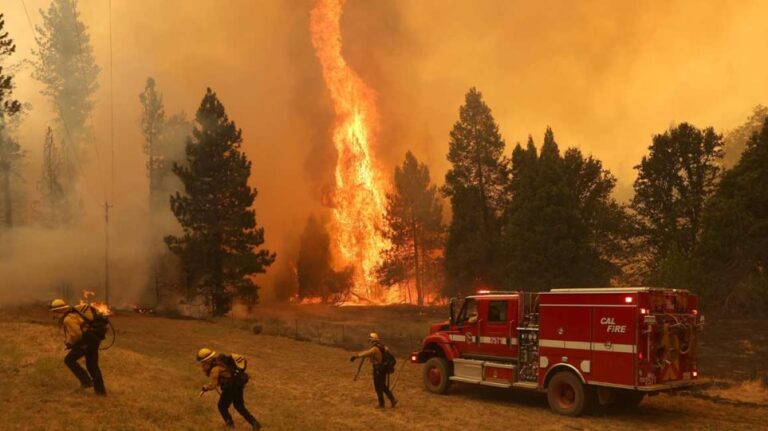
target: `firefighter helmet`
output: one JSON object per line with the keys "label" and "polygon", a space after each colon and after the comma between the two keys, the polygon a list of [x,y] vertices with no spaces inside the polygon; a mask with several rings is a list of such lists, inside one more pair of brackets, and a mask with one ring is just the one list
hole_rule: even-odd
{"label": "firefighter helmet", "polygon": [[371,332],[368,339],[370,343],[372,343],[380,341],[380,339],[379,335],[375,332]]}
{"label": "firefighter helmet", "polygon": [[197,353],[196,358],[198,362],[201,362],[206,361],[212,358],[216,355],[216,352],[208,348],[201,348]]}
{"label": "firefighter helmet", "polygon": [[50,302],[49,307],[49,311],[61,311],[69,308],[69,305],[62,299],[55,299]]}

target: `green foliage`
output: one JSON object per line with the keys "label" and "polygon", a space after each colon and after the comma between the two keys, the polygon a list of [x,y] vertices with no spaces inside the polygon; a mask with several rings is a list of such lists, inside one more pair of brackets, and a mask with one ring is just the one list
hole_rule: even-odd
{"label": "green foliage", "polygon": [[299,253],[296,271],[298,283],[298,298],[319,298],[324,302],[334,303],[342,299],[352,289],[352,280],[353,268],[346,268],[341,271],[334,271],[332,264],[332,258],[330,246],[330,236],[324,224],[314,216],[310,216],[300,238]]}
{"label": "green foliage", "polygon": [[18,165],[23,157],[23,153],[17,141],[12,137],[8,126],[11,118],[21,110],[21,105],[17,100],[11,99],[14,88],[13,77],[3,72],[2,61],[14,53],[16,48],[14,42],[3,29],[5,24],[2,13],[0,15],[0,193],[2,197],[0,204],[2,211],[3,225],[8,228],[13,227],[14,209],[14,186],[12,178],[17,173]]}
{"label": "green foliage", "polygon": [[628,238],[628,218],[624,210],[611,197],[616,181],[609,171],[603,169],[601,162],[591,157],[584,157],[578,149],[570,148],[561,156],[552,131],[547,128],[540,155],[530,137],[525,150],[518,144],[512,153],[512,174],[509,186],[510,203],[505,213],[503,235],[503,249],[505,253],[505,281],[508,288],[542,291],[552,288],[568,287],[606,286],[619,271],[618,265]]}
{"label": "green foliage", "polygon": [[639,243],[642,247],[641,258],[646,262],[645,281],[652,284],[688,287],[681,280],[690,280],[690,275],[681,275],[689,265],[693,251],[698,242],[705,203],[716,187],[720,172],[719,163],[723,155],[722,137],[709,128],[701,130],[687,123],[682,123],[662,134],[654,136],[649,155],[644,157],[637,167],[638,176],[634,184],[635,194],[631,206],[639,220]]}
{"label": "green foliage", "polygon": [[196,124],[186,148],[187,165],[174,164],[173,170],[183,184],[185,194],[177,193],[170,198],[171,209],[183,228],[183,236],[167,236],[165,240],[170,250],[180,257],[189,283],[205,296],[211,306],[214,315],[222,315],[230,309],[234,297],[239,297],[249,304],[258,302],[258,287],[251,278],[253,274],[263,273],[275,260],[275,254],[260,248],[264,241],[264,229],[256,226],[255,213],[252,208],[257,192],[247,184],[252,164],[240,149],[242,141],[241,131],[227,116],[224,107],[213,92],[208,89],[196,114]]}
{"label": "green foliage", "polygon": [[446,197],[450,198],[453,217],[449,227],[445,255],[446,277],[445,292],[450,295],[460,292],[469,292],[479,285],[499,285],[502,277],[499,251],[500,219],[506,203],[505,191],[508,175],[508,161],[503,155],[505,145],[490,109],[483,100],[480,92],[472,87],[465,97],[465,104],[460,108],[459,117],[450,134],[448,159],[451,163],[442,191]]}
{"label": "green foliage", "polygon": [[428,274],[439,266],[443,241],[442,207],[436,188],[431,181],[428,167],[416,159],[409,150],[402,165],[395,168],[393,192],[387,195],[386,236],[391,243],[391,247],[385,251],[383,260],[377,271],[379,282],[386,286],[390,286],[414,280],[416,285],[416,301],[419,306],[423,306],[427,279],[435,280]]}
{"label": "green foliage", "polygon": [[725,172],[717,190],[712,197],[704,212],[701,240],[695,254],[695,278],[697,285],[705,296],[707,303],[720,305],[728,312],[766,312],[768,308],[768,225],[768,121],[764,121],[762,128],[751,137],[737,164]]}

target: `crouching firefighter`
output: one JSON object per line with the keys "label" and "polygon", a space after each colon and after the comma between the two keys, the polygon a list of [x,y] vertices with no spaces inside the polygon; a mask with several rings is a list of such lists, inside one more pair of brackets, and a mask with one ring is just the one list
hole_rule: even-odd
{"label": "crouching firefighter", "polygon": [[378,400],[378,408],[385,408],[384,394],[389,399],[392,407],[395,407],[398,402],[392,393],[389,387],[389,377],[395,370],[396,360],[390,351],[381,341],[377,333],[370,333],[369,338],[369,344],[372,346],[367,350],[357,353],[350,358],[351,363],[358,358],[369,358],[373,367],[373,379],[374,387]]}
{"label": "crouching firefighter", "polygon": [[[49,306],[49,310],[59,317],[61,326],[65,334],[65,346],[69,351],[64,360],[66,365],[80,382],[82,389],[93,387],[96,394],[105,396],[106,392],[99,364],[99,348],[107,333],[109,322],[107,317],[89,305],[85,304],[71,307],[63,299],[54,299]],[[83,369],[78,360],[85,357],[86,369]]]}
{"label": "crouching firefighter", "polygon": [[229,412],[229,408],[232,404],[239,414],[252,426],[253,430],[259,430],[261,425],[245,406],[244,399],[244,388],[250,378],[246,372],[247,362],[246,358],[237,354],[219,354],[208,348],[201,348],[197,354],[197,361],[200,362],[204,373],[210,377],[210,383],[203,386],[200,395],[201,396],[206,392],[221,388],[220,397],[218,403],[218,409],[228,428],[234,428],[234,421]]}

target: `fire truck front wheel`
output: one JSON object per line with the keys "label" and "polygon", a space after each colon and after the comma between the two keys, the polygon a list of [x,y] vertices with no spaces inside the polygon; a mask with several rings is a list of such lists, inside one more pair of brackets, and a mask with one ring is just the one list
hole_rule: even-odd
{"label": "fire truck front wheel", "polygon": [[561,371],[556,373],[550,381],[547,390],[547,396],[549,405],[554,412],[568,416],[578,416],[590,410],[595,401],[596,395],[593,387],[585,386],[581,381],[574,373],[567,371]]}
{"label": "fire truck front wheel", "polygon": [[424,384],[427,390],[434,393],[441,394],[447,393],[450,385],[451,365],[444,357],[433,357],[426,362],[423,368],[423,376]]}

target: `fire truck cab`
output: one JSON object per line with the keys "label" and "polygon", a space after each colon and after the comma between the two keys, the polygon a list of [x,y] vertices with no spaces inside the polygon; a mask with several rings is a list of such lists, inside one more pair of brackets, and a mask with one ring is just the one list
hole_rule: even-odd
{"label": "fire truck cab", "polygon": [[449,320],[431,325],[429,335],[423,340],[421,350],[411,353],[411,362],[424,364],[423,378],[426,389],[437,394],[445,394],[453,382],[467,383],[506,388],[518,388],[546,392],[550,408],[561,415],[577,416],[599,405],[614,404],[635,406],[647,395],[698,385],[697,334],[703,324],[703,317],[699,317],[697,296],[685,290],[640,287],[624,288],[555,289],[539,293],[481,291],[460,301],[451,299]]}

